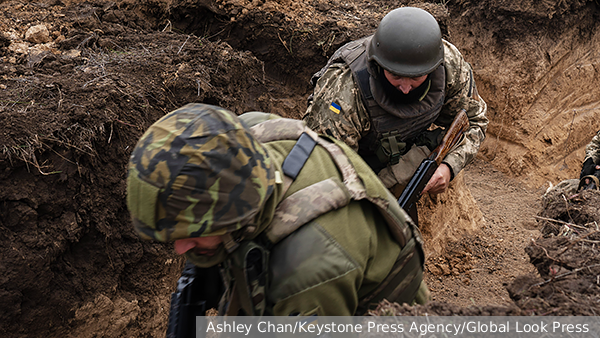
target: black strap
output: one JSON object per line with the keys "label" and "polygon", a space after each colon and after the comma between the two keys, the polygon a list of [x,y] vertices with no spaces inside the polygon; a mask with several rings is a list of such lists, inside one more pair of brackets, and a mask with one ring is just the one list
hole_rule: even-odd
{"label": "black strap", "polygon": [[470,80],[468,95],[466,96],[471,97],[472,95],[474,84],[473,74],[472,69],[469,69],[470,79]]}
{"label": "black strap", "polygon": [[369,81],[370,75],[366,67],[356,72],[356,75],[361,92],[365,101],[373,98],[372,91],[371,93],[370,85]]}
{"label": "black strap", "polygon": [[293,179],[295,179],[304,165],[308,159],[310,155],[316,144],[316,141],[310,137],[307,133],[302,133],[299,139],[283,162],[282,167],[284,174]]}

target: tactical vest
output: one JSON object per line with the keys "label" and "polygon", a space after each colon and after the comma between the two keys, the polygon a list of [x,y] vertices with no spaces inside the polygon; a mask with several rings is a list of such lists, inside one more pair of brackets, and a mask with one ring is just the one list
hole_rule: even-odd
{"label": "tactical vest", "polygon": [[[308,159],[312,150],[317,144],[327,150],[342,175],[343,183],[337,178],[330,178],[304,188],[290,195],[278,204],[272,222],[258,239],[245,244],[233,252],[225,272],[231,270],[230,276],[224,280],[246,280],[234,287],[229,286],[226,303],[232,304],[226,314],[237,315],[238,308],[243,309],[245,314],[259,316],[264,314],[268,289],[268,252],[271,247],[296,230],[325,213],[347,206],[351,200],[367,200],[375,205],[385,220],[391,233],[402,249],[389,274],[376,289],[359,301],[358,314],[364,314],[370,304],[377,303],[385,298],[402,303],[412,301],[422,281],[424,258],[420,234],[401,208],[389,208],[389,203],[397,203],[391,193],[387,199],[369,196],[356,171],[342,149],[332,141],[319,136],[300,121],[282,118],[263,122],[249,129],[261,143],[288,140],[298,140],[282,164],[284,190],[288,189]],[[247,262],[251,259],[257,261],[263,271],[257,271]],[[316,204],[311,203],[316,197],[329,202]],[[290,205],[301,212],[292,212],[296,217],[291,218]]]}
{"label": "tactical vest", "polygon": [[[356,83],[360,89],[362,100],[371,120],[371,130],[359,142],[359,153],[376,172],[388,163],[395,164],[401,155],[408,151],[413,144],[429,146],[428,140],[421,141],[417,138],[439,117],[445,98],[445,68],[443,64],[429,75],[430,86],[428,92],[422,100],[411,103],[396,104],[384,92],[379,80],[372,74],[377,74],[376,66],[367,61],[366,49],[371,40],[372,36],[349,42],[336,51],[323,69],[312,77],[311,82],[316,83],[316,81],[332,63],[342,61],[349,65]],[[382,151],[381,144],[386,142],[388,146],[386,152],[393,152],[382,157],[388,157],[384,162],[380,153],[376,159],[373,155]],[[381,163],[374,163],[378,159]]]}

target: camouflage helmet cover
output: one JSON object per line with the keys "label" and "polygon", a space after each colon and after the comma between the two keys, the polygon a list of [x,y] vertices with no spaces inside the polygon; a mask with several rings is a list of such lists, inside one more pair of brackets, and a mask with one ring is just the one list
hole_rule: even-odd
{"label": "camouflage helmet cover", "polygon": [[428,74],[435,70],[444,60],[444,51],[441,32],[438,22],[430,13],[422,9],[414,7],[402,7],[393,10],[386,15],[381,21],[367,48],[367,57],[369,61],[374,61],[382,67],[394,74],[409,77],[416,77]]}
{"label": "camouflage helmet cover", "polygon": [[220,235],[238,230],[251,223],[273,190],[274,182],[274,169],[266,150],[243,125],[234,113],[219,107],[203,104],[189,104],[166,115],[154,124],[142,135],[130,157],[127,182],[127,204],[136,230],[142,238],[166,242],[184,238]]}

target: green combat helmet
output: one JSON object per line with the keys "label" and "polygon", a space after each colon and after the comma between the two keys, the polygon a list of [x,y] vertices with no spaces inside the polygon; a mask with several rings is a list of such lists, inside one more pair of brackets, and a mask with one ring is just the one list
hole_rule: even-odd
{"label": "green combat helmet", "polygon": [[222,108],[204,104],[189,104],[166,115],[150,127],[142,136],[134,149],[129,162],[127,184],[127,203],[136,230],[142,238],[166,242],[184,238],[223,235],[245,228],[246,232],[274,189],[274,168],[265,148],[245,128],[235,114]]}
{"label": "green combat helmet", "polygon": [[436,20],[431,14],[424,10],[412,7],[402,7],[391,11],[381,21],[367,49],[368,60],[377,62],[383,68],[394,74],[407,77],[417,77],[431,73],[443,62],[444,54],[440,28]]}

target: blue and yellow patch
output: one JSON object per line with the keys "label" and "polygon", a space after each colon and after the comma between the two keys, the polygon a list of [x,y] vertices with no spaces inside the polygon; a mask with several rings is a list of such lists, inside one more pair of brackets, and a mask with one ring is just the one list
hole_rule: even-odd
{"label": "blue and yellow patch", "polygon": [[341,110],[341,107],[337,104],[334,102],[332,102],[329,108],[332,111],[337,114],[339,114]]}

